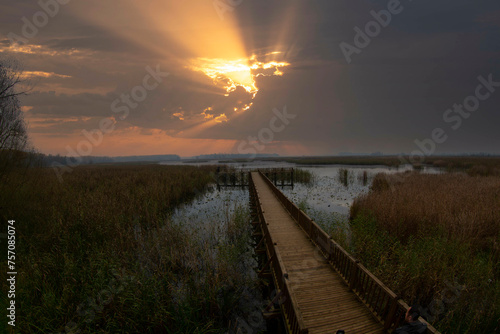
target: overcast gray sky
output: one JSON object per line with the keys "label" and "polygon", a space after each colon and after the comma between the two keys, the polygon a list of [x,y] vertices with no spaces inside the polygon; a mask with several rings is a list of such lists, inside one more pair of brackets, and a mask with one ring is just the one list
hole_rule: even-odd
{"label": "overcast gray sky", "polygon": [[[1,57],[13,57],[21,61],[33,90],[22,101],[32,143],[42,152],[67,155],[71,149],[94,155],[178,154],[182,156],[211,153],[245,153],[254,148],[259,153],[278,153],[284,155],[314,155],[344,152],[367,153],[373,152],[396,153],[435,148],[434,153],[500,152],[500,3],[496,1],[434,0],[371,1],[323,0],[314,1],[214,0],[173,1],[163,0],[138,1],[130,0],[43,0],[44,10],[37,1],[1,1],[0,42]],[[108,133],[91,132],[101,123],[113,127]],[[465,102],[471,110],[453,111],[453,106]],[[442,129],[438,140],[431,138],[435,128]],[[425,142],[427,146],[419,147],[414,140]],[[119,99],[131,94],[128,102]],[[149,72],[160,72],[155,79]]]}

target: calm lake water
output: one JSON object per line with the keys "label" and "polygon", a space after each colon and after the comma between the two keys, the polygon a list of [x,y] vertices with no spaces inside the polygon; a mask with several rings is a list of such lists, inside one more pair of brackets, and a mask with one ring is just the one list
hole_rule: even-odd
{"label": "calm lake water", "polygon": [[[395,168],[384,166],[319,165],[300,165],[284,162],[260,161],[255,161],[248,163],[232,163],[228,165],[239,170],[247,170],[261,168],[297,168],[309,171],[315,176],[312,183],[307,185],[298,183],[293,187],[284,187],[280,188],[293,202],[306,208],[307,214],[317,222],[324,223],[333,217],[337,219],[347,219],[349,212],[349,208],[355,198],[369,191],[369,187],[374,176],[379,173],[394,173],[412,170],[410,165]],[[190,204],[182,206],[174,212],[173,221],[177,221],[200,228],[200,224],[212,221],[226,222],[239,204],[243,206],[248,205],[248,189],[234,188],[229,188],[218,190],[214,187],[209,191],[203,194]],[[347,187],[339,181],[339,169],[348,169],[349,181]],[[170,165],[193,165],[197,166],[206,165],[219,165],[218,161],[197,163],[184,163],[180,162],[164,163]],[[440,173],[440,169],[432,168],[424,168],[423,173]],[[363,184],[363,174],[366,170],[368,178],[367,184]]]}
{"label": "calm lake water", "polygon": [[[378,173],[395,173],[413,169],[410,165],[398,168],[391,168],[384,166],[352,166],[330,165],[297,165],[284,162],[255,161],[250,163],[232,163],[228,165],[239,170],[245,170],[261,168],[298,168],[309,171],[313,174],[313,182],[307,185],[298,183],[293,188],[289,186],[281,188],[287,197],[306,210],[307,214],[321,226],[325,227],[347,221],[351,204],[356,197],[369,191],[369,186],[374,176]],[[184,226],[197,235],[209,245],[216,246],[220,239],[225,237],[224,231],[235,210],[239,206],[244,207],[248,206],[249,196],[248,188],[223,188],[219,191],[214,183],[207,191],[202,193],[190,203],[177,208],[171,217],[171,221]],[[256,333],[266,329],[266,323],[262,317],[261,312],[264,302],[260,291],[254,286],[242,286],[243,294],[238,304],[233,310],[232,321],[237,326]],[[253,255],[253,245],[248,245],[248,251],[241,256],[239,270],[246,273],[247,277],[257,280],[255,269],[258,265]],[[343,168],[348,170],[349,180],[347,187],[340,182],[339,170]],[[177,162],[173,163],[164,163],[170,165],[218,165],[217,160],[198,164]],[[438,169],[431,168],[421,171],[428,173],[440,173]],[[366,170],[368,181],[363,185],[363,174]],[[182,286],[182,281],[177,283]]]}

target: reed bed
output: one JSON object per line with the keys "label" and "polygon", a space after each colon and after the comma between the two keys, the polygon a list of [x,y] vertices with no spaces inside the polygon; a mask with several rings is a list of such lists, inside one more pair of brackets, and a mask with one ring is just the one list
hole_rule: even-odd
{"label": "reed bed", "polygon": [[490,251],[498,260],[499,250],[498,238],[500,231],[500,177],[472,177],[462,174],[449,174],[435,175],[412,173],[391,175],[380,174],[375,177],[370,193],[355,200],[351,210],[351,216],[356,217],[359,211],[368,211],[380,226],[405,243],[411,236],[422,234],[437,229],[442,229],[448,238],[452,238],[471,245],[476,250]]}
{"label": "reed bed", "polygon": [[463,173],[432,175],[409,172],[401,174],[390,175],[380,174],[374,178],[370,193],[356,199],[351,208],[350,231],[336,231],[332,234],[385,283],[409,303],[418,302],[426,308],[426,317],[441,331],[453,333],[489,333],[498,332],[500,315],[500,275],[499,256],[500,234],[500,178],[494,176],[472,177]]}
{"label": "reed bed", "polygon": [[315,182],[315,175],[309,171],[299,168],[294,168],[294,182],[298,183],[309,184],[314,184]]}
{"label": "reed bed", "polygon": [[[203,191],[213,179],[211,168],[197,168],[189,166],[91,166],[75,168],[72,173],[65,174],[64,182],[60,183],[52,169],[30,169],[16,171],[8,175],[0,193],[2,228],[8,219],[16,219],[18,266],[16,302],[19,307],[15,333],[105,333],[128,332],[155,333],[221,333],[227,331],[227,325],[240,299],[243,287],[254,285],[241,268],[242,257],[248,255],[248,244],[251,240],[248,209],[240,206],[225,222],[213,221],[202,222],[222,227],[203,234],[172,221],[169,217],[176,206],[188,202]],[[7,286],[5,280],[1,285],[4,292]]]}
{"label": "reed bed", "polygon": [[433,166],[442,168],[450,172],[462,171],[472,176],[500,176],[500,157],[496,156],[492,156],[476,157],[472,156],[466,157],[445,157],[433,156],[425,158],[425,163]]}

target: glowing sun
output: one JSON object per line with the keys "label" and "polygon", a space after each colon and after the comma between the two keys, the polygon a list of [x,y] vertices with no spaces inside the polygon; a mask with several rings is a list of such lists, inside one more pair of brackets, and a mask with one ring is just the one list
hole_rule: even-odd
{"label": "glowing sun", "polygon": [[256,95],[259,89],[256,85],[255,78],[262,75],[267,76],[280,76],[284,73],[279,69],[290,65],[289,63],[272,61],[266,63],[258,61],[255,55],[249,58],[243,58],[231,60],[218,58],[197,58],[192,60],[193,65],[190,67],[192,70],[199,71],[211,78],[216,86],[220,86],[224,88],[226,92],[226,96],[235,90],[238,86],[244,88],[247,92],[252,94],[253,99]]}

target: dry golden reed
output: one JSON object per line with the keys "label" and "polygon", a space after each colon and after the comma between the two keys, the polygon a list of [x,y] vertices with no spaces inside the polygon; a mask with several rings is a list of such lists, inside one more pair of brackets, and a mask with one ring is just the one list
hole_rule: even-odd
{"label": "dry golden reed", "polygon": [[491,176],[481,177],[472,177],[461,173],[431,175],[433,174],[405,173],[393,175],[380,174],[375,177],[370,193],[355,200],[351,209],[351,216],[355,216],[361,211],[369,213],[377,221],[378,225],[388,231],[402,241],[406,241],[410,236],[423,235],[438,228],[444,230],[448,237],[469,243],[477,250],[490,250],[498,255],[498,238],[500,231],[500,177]]}
{"label": "dry golden reed", "polygon": [[378,174],[374,179],[369,193],[355,200],[351,209],[350,229],[344,245],[378,277],[403,299],[411,303],[419,303],[424,307],[427,319],[442,333],[489,333],[498,332],[500,315],[500,274],[499,255],[500,233],[500,176],[471,176],[467,173],[460,173],[431,175],[412,172],[389,175]]}

